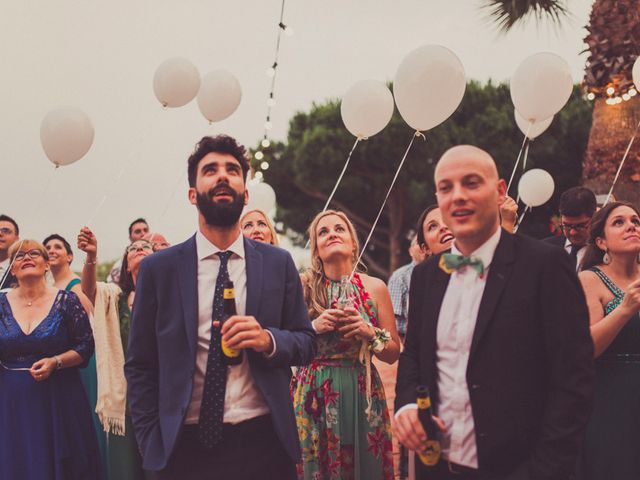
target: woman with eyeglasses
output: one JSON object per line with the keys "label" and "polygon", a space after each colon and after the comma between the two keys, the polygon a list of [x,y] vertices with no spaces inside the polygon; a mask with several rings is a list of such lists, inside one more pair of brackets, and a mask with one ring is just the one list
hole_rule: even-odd
{"label": "woman with eyeglasses", "polygon": [[78,248],[87,254],[82,274],[81,284],[83,290],[95,307],[96,343],[98,370],[98,409],[103,418],[103,424],[108,431],[108,464],[109,478],[115,480],[139,480],[147,478],[142,468],[142,460],[135,438],[131,421],[126,405],[126,381],[124,375],[124,359],[127,347],[130,327],[131,310],[134,302],[136,283],[141,261],[147,256],[153,253],[153,245],[147,240],[141,239],[134,241],[127,247],[123,256],[119,281],[117,285],[97,281],[97,239],[89,227],[83,227],[78,236]]}
{"label": "woman with eyeglasses", "polygon": [[89,405],[80,377],[78,369],[86,365],[94,350],[94,342],[88,316],[75,293],[58,289],[47,284],[45,276],[49,268],[49,256],[44,246],[33,240],[17,241],[9,250],[10,267],[18,285],[13,291],[0,294],[0,478],[30,480],[67,480],[102,479],[98,447]]}

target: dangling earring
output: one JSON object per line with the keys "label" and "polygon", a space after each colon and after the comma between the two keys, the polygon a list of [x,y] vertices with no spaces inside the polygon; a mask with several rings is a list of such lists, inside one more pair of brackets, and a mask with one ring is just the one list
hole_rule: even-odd
{"label": "dangling earring", "polygon": [[611,262],[611,258],[608,252],[608,250],[606,250],[603,256],[602,261],[605,265],[609,265]]}

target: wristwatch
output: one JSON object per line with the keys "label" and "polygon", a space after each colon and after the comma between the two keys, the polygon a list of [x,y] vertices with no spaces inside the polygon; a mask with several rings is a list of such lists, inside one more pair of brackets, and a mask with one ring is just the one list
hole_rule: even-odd
{"label": "wristwatch", "polygon": [[57,355],[54,355],[54,359],[56,360],[56,370],[61,369],[63,364],[62,361],[61,357]]}

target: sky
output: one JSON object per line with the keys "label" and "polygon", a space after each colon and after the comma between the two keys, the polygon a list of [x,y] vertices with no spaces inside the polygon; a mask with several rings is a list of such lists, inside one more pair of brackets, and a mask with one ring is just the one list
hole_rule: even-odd
{"label": "sky", "polygon": [[[0,211],[18,220],[23,238],[41,239],[54,232],[62,234],[73,244],[80,227],[88,224],[97,234],[101,261],[119,257],[128,243],[127,226],[135,217],[147,217],[153,231],[164,233],[171,243],[182,242],[197,229],[197,213],[187,200],[186,161],[196,142],[203,136],[227,132],[248,146],[255,146],[263,135],[270,81],[264,71],[273,63],[282,0],[149,0],[94,2],[83,0],[31,0],[27,2],[0,0],[0,162],[1,166]],[[313,103],[341,97],[352,84],[363,79],[392,80],[402,57],[423,44],[441,44],[453,50],[463,63],[468,79],[507,81],[522,60],[533,53],[548,51],[559,54],[569,63],[575,83],[581,80],[585,59],[583,38],[592,0],[568,0],[571,15],[560,28],[533,21],[507,34],[499,33],[478,0],[324,0],[320,2],[286,0],[283,22],[294,29],[294,36],[282,36],[272,120],[271,138],[286,139],[288,122],[297,111],[307,111]],[[162,109],[152,89],[153,74],[160,63],[175,55],[190,59],[202,75],[214,69],[225,69],[237,76],[242,88],[242,101],[235,114],[211,126],[201,115],[194,101],[179,109]],[[86,156],[74,164],[57,169],[47,160],[40,143],[40,123],[47,112],[64,104],[85,110],[95,129],[95,141]],[[76,255],[75,268],[80,268],[83,255]]]}

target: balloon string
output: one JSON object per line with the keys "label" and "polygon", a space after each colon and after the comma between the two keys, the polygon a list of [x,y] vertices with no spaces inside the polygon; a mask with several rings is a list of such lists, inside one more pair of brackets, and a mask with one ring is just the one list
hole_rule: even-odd
{"label": "balloon string", "polygon": [[48,177],[45,185],[43,189],[41,190],[40,195],[35,203],[34,210],[32,216],[35,225],[37,225],[40,219],[40,214],[42,210],[40,207],[42,204],[45,197],[49,191],[55,175],[57,170],[60,168],[57,164]]}
{"label": "balloon string", "polygon": [[[362,138],[358,137],[355,142],[349,154],[341,172],[334,187],[325,204],[323,208],[321,213],[326,211],[344,175],[349,163],[353,153],[357,145]],[[304,248],[307,249],[310,243],[310,238],[306,244]]]}
{"label": "balloon string", "polygon": [[369,233],[366,240],[363,245],[357,260],[354,265],[351,273],[348,281],[352,281],[353,277],[371,238],[386,204],[394,185],[411,148],[416,137],[426,138],[424,136],[420,131],[416,131],[413,135],[411,140],[397,169],[382,204]]}
{"label": "balloon string", "polygon": [[603,206],[607,204],[609,201],[613,192],[614,187],[617,181],[630,150],[633,143],[640,128],[640,121],[634,131],[634,133],[628,145],[620,164],[615,176],[614,179]]}
{"label": "balloon string", "polygon": [[525,216],[525,215],[529,209],[530,212],[531,208],[532,207],[525,207],[524,211],[523,212],[519,218],[517,222],[513,232],[514,234],[518,231],[519,227]]}
{"label": "balloon string", "polygon": [[527,144],[528,136],[529,132],[533,124],[533,122],[529,122],[529,125],[525,134],[524,137],[521,147],[512,172],[510,178],[507,189],[507,195],[509,191],[515,175],[518,165],[524,149],[526,142]]}
{"label": "balloon string", "polygon": [[526,165],[528,157],[529,149],[531,143],[529,140],[527,143],[526,141],[526,145],[523,158],[523,168],[522,166],[523,172],[526,170]]}
{"label": "balloon string", "polygon": [[[132,159],[134,154],[136,151],[136,145],[134,144],[131,148],[130,152],[115,178],[110,182],[96,208],[90,216],[85,225],[90,226],[90,225],[96,217],[107,200],[113,193],[113,191],[126,171],[133,163]],[[139,144],[143,142],[148,136],[156,121],[150,121],[137,142]],[[158,111],[162,112],[167,109],[163,108]],[[162,113],[156,115],[157,118]]]}
{"label": "balloon string", "polygon": [[350,161],[352,155],[357,145],[361,139],[358,137],[355,142],[348,156],[344,166],[335,185],[324,206],[322,212],[326,211],[344,175]]}

